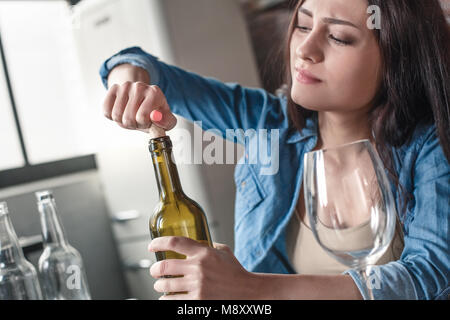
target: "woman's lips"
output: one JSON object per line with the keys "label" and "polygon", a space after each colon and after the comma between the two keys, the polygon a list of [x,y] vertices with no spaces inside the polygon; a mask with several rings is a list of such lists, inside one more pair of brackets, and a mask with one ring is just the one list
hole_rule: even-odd
{"label": "woman's lips", "polygon": [[316,84],[322,82],[321,80],[315,77],[309,72],[303,69],[294,69],[297,71],[296,76],[296,80],[301,83],[306,84]]}

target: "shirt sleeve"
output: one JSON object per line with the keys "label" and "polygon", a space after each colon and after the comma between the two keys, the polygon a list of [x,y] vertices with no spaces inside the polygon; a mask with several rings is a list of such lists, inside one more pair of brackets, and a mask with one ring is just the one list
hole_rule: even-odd
{"label": "shirt sleeve", "polygon": [[[110,71],[119,64],[129,63],[147,70],[150,76],[151,84],[160,87],[167,100],[172,112],[192,121],[199,121],[203,130],[218,130],[224,139],[227,139],[227,130],[238,132],[259,128],[270,129],[281,127],[287,120],[286,112],[283,108],[284,99],[280,96],[271,94],[261,88],[246,88],[236,83],[224,83],[214,78],[202,76],[165,63],[138,47],[132,47],[121,51],[104,62],[100,69],[100,74],[103,84],[107,89],[107,78]],[[243,134],[236,134],[237,143],[245,144],[245,138]]]}
{"label": "shirt sleeve", "polygon": [[[424,142],[418,153],[414,171],[414,198],[415,204],[411,210],[406,213],[412,217],[406,217],[410,221],[407,226],[404,240],[405,246],[400,260],[379,266],[374,266],[372,280],[379,281],[379,285],[372,283],[374,299],[447,299],[450,293],[449,284],[450,263],[449,258],[450,184],[450,167],[441,147],[434,127],[425,134]],[[356,272],[351,270],[344,272],[351,275],[359,289],[362,284]]]}

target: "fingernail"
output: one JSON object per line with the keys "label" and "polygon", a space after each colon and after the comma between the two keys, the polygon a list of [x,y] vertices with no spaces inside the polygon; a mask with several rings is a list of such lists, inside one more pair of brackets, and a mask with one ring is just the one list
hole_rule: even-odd
{"label": "fingernail", "polygon": [[157,110],[153,110],[150,115],[152,121],[154,121],[158,122],[162,120],[162,116],[163,117],[161,112]]}

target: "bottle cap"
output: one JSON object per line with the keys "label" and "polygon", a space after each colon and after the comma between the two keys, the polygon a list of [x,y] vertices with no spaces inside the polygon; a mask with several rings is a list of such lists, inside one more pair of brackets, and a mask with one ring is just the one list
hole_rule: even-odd
{"label": "bottle cap", "polygon": [[53,199],[53,193],[51,191],[47,190],[43,191],[35,192],[36,199],[39,201],[45,200],[48,199]]}
{"label": "bottle cap", "polygon": [[0,216],[6,214],[8,214],[8,210],[7,203],[3,201],[1,201],[0,204]]}

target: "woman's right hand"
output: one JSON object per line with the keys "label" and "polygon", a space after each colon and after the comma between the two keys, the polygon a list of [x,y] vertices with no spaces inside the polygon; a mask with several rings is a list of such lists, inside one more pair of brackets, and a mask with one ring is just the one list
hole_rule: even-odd
{"label": "woman's right hand", "polygon": [[[150,117],[153,110],[157,110],[162,113],[162,117],[161,121],[154,121],[157,126],[166,130],[169,130],[175,127],[177,120],[171,111],[164,94],[158,86],[148,84],[144,81],[149,81],[147,72],[143,69],[127,64],[129,65],[120,65],[112,70],[108,80],[110,87],[106,95],[103,106],[103,111],[105,117],[116,122],[120,127],[132,130],[139,130],[147,133],[153,122]],[[146,77],[138,73],[145,72]]]}

